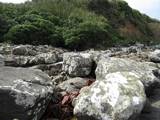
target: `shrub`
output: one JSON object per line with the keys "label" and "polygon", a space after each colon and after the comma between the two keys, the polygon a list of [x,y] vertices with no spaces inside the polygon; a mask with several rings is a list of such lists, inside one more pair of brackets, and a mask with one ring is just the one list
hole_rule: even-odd
{"label": "shrub", "polygon": [[15,19],[19,24],[30,23],[35,22],[40,19],[43,19],[42,16],[41,16],[34,14],[26,14],[21,16],[20,16]]}
{"label": "shrub", "polygon": [[81,49],[94,48],[99,46],[102,44],[107,46],[107,42],[108,44],[110,40],[109,29],[110,31],[110,26],[109,26],[107,21],[104,17],[95,15],[94,13],[89,12],[87,13],[80,9],[76,9],[78,10],[72,11],[74,12],[70,15],[67,23],[68,23],[63,33],[64,38],[65,40],[65,44],[68,48],[73,49]]}
{"label": "shrub", "polygon": [[[56,29],[53,23],[47,20],[41,19],[39,19],[34,22],[30,23],[19,24],[17,25],[12,27],[9,31],[6,36],[6,38],[15,44],[32,44],[36,45],[41,44],[50,44],[55,45],[59,44],[57,43],[61,37],[59,35],[56,31]],[[53,41],[55,40],[56,42]]]}
{"label": "shrub", "polygon": [[17,25],[11,28],[7,34],[6,34],[5,38],[15,44],[30,44],[34,41],[32,41],[34,36],[32,36],[32,34],[34,35],[37,30],[37,27],[34,26],[29,24],[27,25],[23,24],[21,25]]}

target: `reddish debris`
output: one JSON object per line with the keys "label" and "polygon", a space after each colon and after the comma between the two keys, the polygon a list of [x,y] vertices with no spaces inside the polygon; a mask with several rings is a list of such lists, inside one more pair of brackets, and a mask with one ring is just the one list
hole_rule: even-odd
{"label": "reddish debris", "polygon": [[74,92],[69,93],[65,93],[67,94],[63,96],[63,101],[62,99],[61,104],[62,106],[67,104],[68,105],[72,103],[73,99],[77,97],[79,94],[79,92],[78,91],[74,91]]}
{"label": "reddish debris", "polygon": [[94,79],[90,79],[88,80],[87,81],[86,86],[88,86],[92,85],[95,81]]}

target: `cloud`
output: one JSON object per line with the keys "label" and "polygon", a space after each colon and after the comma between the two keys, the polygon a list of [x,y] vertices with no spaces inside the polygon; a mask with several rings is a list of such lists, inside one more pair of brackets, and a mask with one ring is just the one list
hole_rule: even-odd
{"label": "cloud", "polygon": [[148,15],[154,18],[160,19],[160,0],[126,0],[124,1],[128,2],[129,5],[133,8],[139,10],[139,11]]}
{"label": "cloud", "polygon": [[0,2],[9,3],[22,3],[28,0],[0,0]]}

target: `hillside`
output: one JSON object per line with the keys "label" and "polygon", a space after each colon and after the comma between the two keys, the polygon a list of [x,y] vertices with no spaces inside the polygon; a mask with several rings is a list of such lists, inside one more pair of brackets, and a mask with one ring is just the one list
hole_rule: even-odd
{"label": "hillside", "polygon": [[160,25],[159,21],[152,19],[136,10],[131,9],[126,2],[119,0],[32,0],[32,2],[27,2],[24,4],[4,4],[0,3],[0,42],[7,42],[15,44],[31,44],[35,45],[44,44],[49,44],[58,47],[62,47],[70,49],[75,49],[80,50],[92,48],[104,49],[108,47],[120,45],[126,45],[135,44],[136,42],[143,43],[147,44],[160,42],[159,35],[160,27],[155,27]]}

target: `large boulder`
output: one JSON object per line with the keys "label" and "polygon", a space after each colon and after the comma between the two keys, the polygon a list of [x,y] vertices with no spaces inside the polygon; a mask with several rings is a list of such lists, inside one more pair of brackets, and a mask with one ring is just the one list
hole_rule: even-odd
{"label": "large boulder", "polygon": [[138,75],[140,79],[144,85],[146,89],[146,90],[155,84],[159,83],[160,82],[158,78],[155,76],[153,71],[159,69],[156,66],[156,64],[148,62],[138,62],[133,60],[127,59],[117,58],[111,57],[109,58],[101,59],[98,64],[97,66],[96,73],[96,78],[99,79],[105,79],[106,74],[117,72],[132,72]]}
{"label": "large boulder", "polygon": [[0,119],[3,120],[39,120],[45,111],[46,108],[51,99],[51,96],[53,92],[53,88],[51,85],[49,77],[44,73],[38,70],[29,69],[21,68],[4,67],[0,67],[0,109]]}
{"label": "large boulder", "polygon": [[77,77],[83,77],[87,76],[91,73],[92,67],[92,62],[91,55],[87,53],[74,53],[70,52],[72,53],[64,53],[63,60],[63,67],[62,69],[68,74],[70,75],[68,76]]}
{"label": "large boulder", "polygon": [[74,113],[78,118],[80,120],[122,120],[135,119],[140,113],[144,106],[146,99],[145,93],[144,91],[144,87],[139,78],[137,75],[131,72],[115,72],[117,73],[113,73],[106,75],[104,79],[99,80],[97,79],[90,87],[82,89],[79,96],[75,99],[73,103],[74,107]]}

